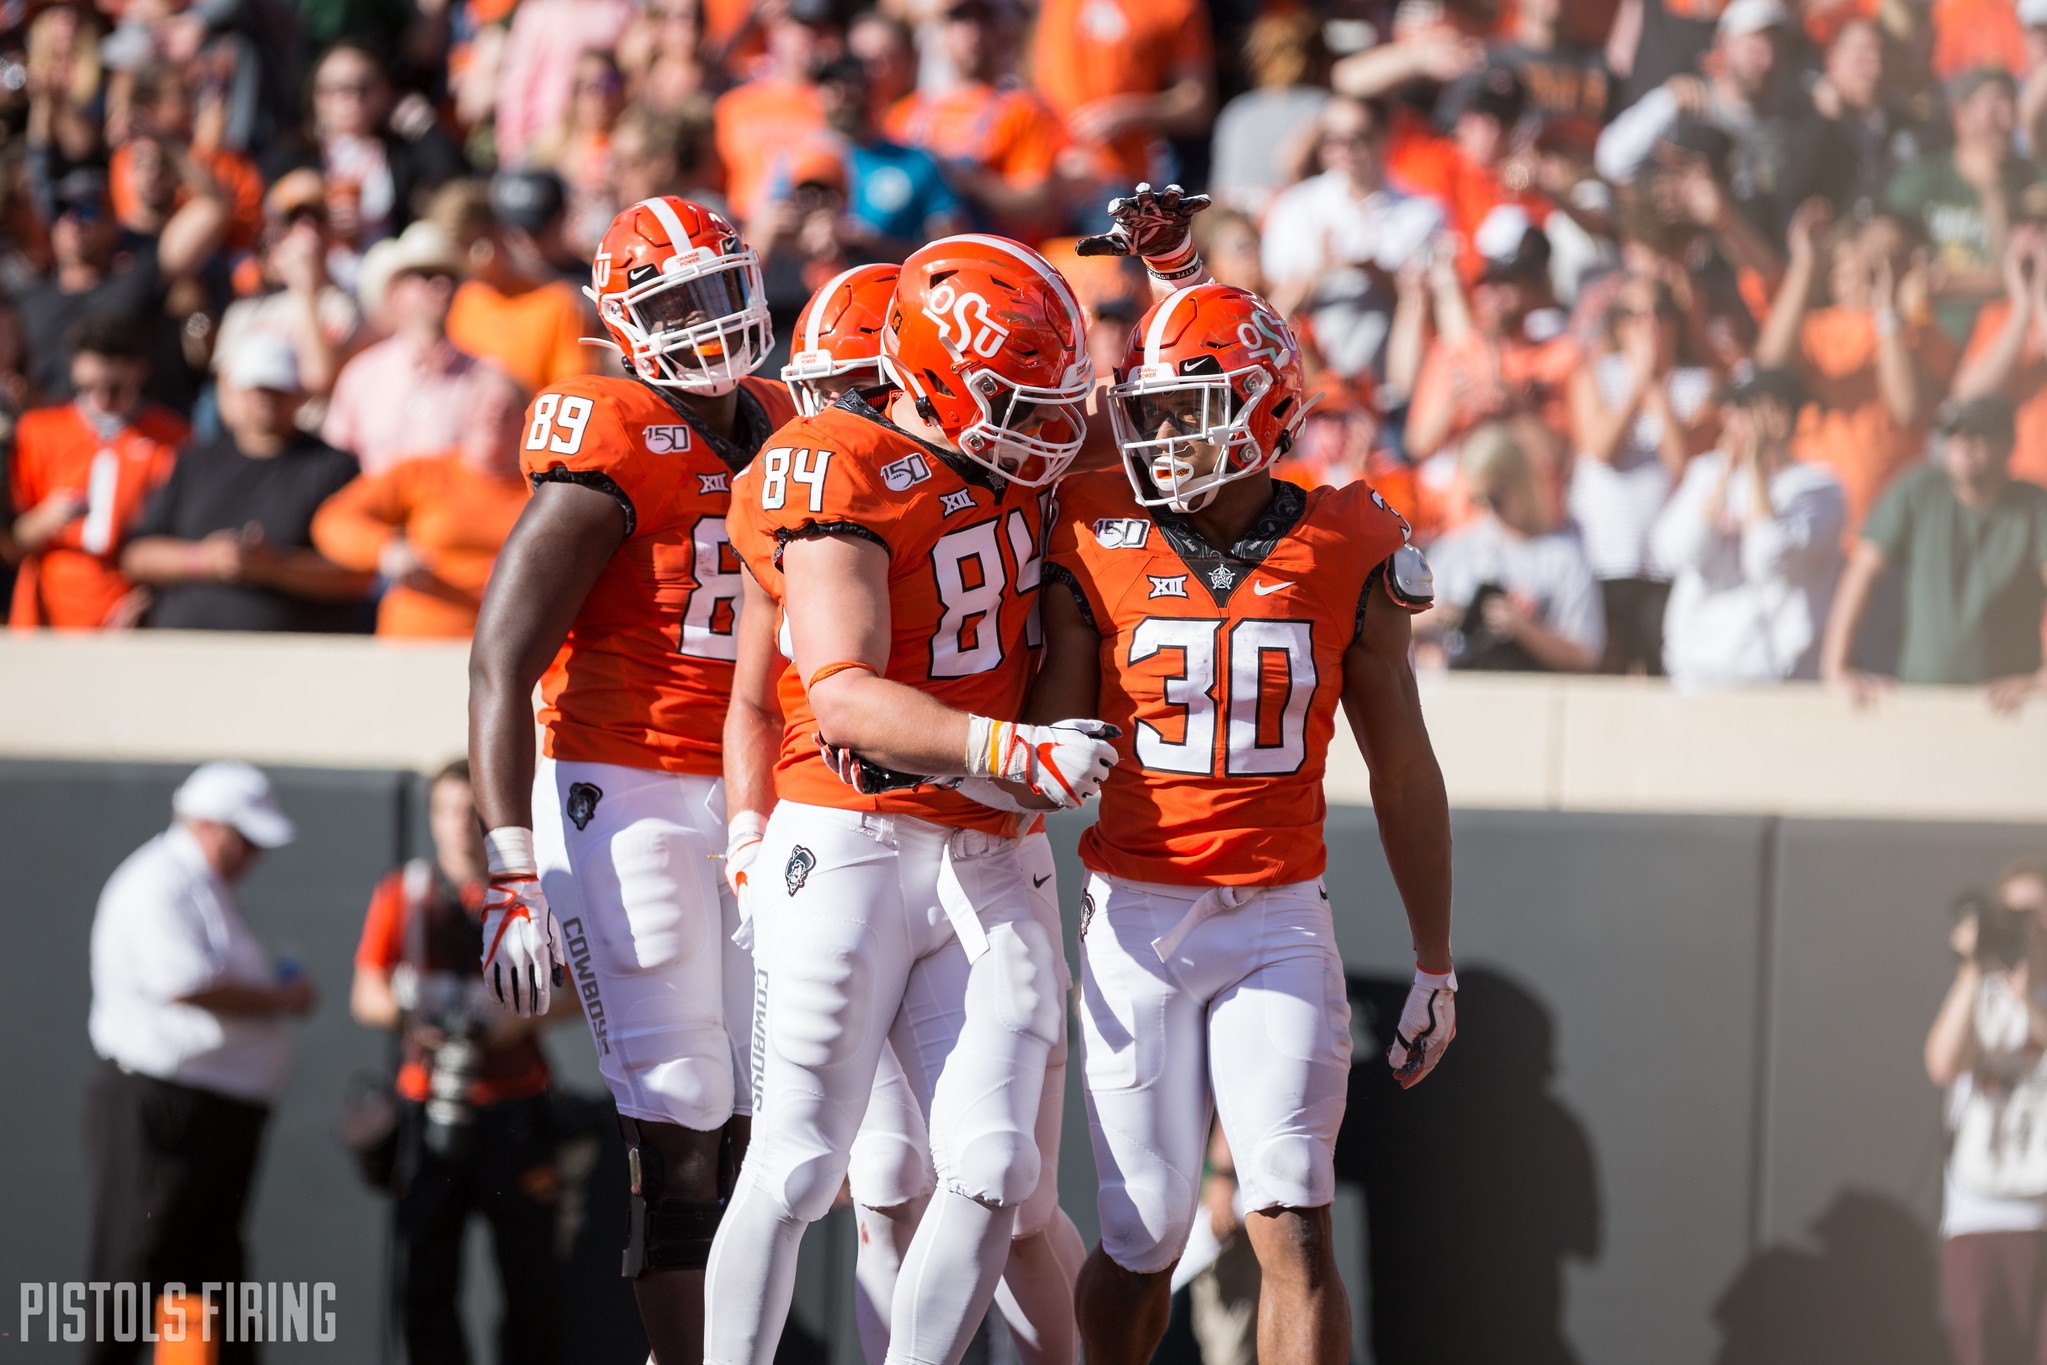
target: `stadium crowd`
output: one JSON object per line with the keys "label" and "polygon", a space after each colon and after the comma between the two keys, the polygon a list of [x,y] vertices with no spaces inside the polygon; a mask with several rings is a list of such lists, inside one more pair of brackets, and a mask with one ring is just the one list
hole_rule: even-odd
{"label": "stadium crowd", "polygon": [[1215,277],[1266,293],[1304,338],[1319,402],[1284,472],[1306,482],[1371,481],[1429,547],[1443,603],[1418,626],[1424,658],[1452,667],[1667,673],[1686,686],[1825,677],[1864,694],[1883,680],[1983,686],[2001,708],[2047,688],[2041,648],[2047,520],[2047,0],[1347,0],[1311,5],[1229,0],[905,0],[407,0],[11,0],[0,24],[0,384],[14,628],[178,627],[464,636],[522,496],[515,456],[525,394],[559,377],[613,364],[578,288],[613,212],[652,193],[680,193],[726,211],[760,252],[778,330],[837,271],[969,226],[1029,240],[1071,271],[1104,383],[1146,298],[1130,261],[1074,256],[1070,245],[1131,182],[1176,180],[1215,196],[1196,233]]}

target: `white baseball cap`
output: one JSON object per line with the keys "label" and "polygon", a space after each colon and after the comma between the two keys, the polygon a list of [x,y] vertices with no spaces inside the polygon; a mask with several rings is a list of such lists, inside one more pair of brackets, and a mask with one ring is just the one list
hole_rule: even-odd
{"label": "white baseball cap", "polygon": [[1721,37],[1748,34],[1774,28],[1790,27],[1791,15],[1781,0],[1733,0],[1720,15],[1716,31]]}
{"label": "white baseball cap", "polygon": [[261,389],[291,394],[300,391],[300,379],[296,353],[289,341],[277,334],[254,332],[240,340],[227,357],[221,375],[237,389]]}
{"label": "white baseball cap", "polygon": [[259,848],[274,849],[290,843],[295,837],[295,825],[277,806],[271,783],[265,774],[247,763],[217,760],[198,767],[175,792],[172,803],[174,813],[181,818],[211,821],[229,825]]}

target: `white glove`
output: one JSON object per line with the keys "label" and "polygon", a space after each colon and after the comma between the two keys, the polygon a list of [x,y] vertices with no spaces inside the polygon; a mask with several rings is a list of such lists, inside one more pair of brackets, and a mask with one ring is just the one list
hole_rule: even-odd
{"label": "white glove", "polygon": [[759,855],[766,821],[758,812],[748,810],[732,816],[728,822],[728,845],[724,858],[724,878],[736,898],[740,895],[747,883],[747,872]]}
{"label": "white glove", "polygon": [[484,907],[482,972],[494,998],[520,1016],[533,1017],[546,1013],[551,1003],[553,986],[561,983],[567,958],[559,924],[545,901],[534,862],[531,830],[505,826],[488,832],[486,846],[489,884]]}
{"label": "white glove", "polygon": [[1395,1076],[1403,1089],[1413,1087],[1433,1070],[1456,1034],[1455,997],[1457,986],[1454,971],[1440,975],[1417,969],[1396,1030],[1396,1038],[1387,1055]]}
{"label": "white glove", "polygon": [[994,720],[971,715],[964,770],[967,777],[993,777],[1016,781],[1063,809],[1077,808],[1098,792],[1119,757],[1110,741],[1122,734],[1119,728],[1095,719],[1066,719],[1044,727]]}

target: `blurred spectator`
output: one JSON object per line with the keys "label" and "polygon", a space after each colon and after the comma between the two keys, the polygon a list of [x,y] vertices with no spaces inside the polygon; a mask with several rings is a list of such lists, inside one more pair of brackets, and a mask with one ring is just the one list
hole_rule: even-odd
{"label": "blurred spectator", "polygon": [[714,113],[716,150],[725,170],[728,200],[741,220],[748,220],[794,185],[786,164],[793,154],[828,141],[822,98],[813,78],[819,68],[839,55],[842,37],[833,0],[788,0],[788,4],[765,19],[767,59],[763,74],[725,93],[717,100]]}
{"label": "blurred spectator", "polygon": [[1885,77],[1892,72],[1881,27],[1872,20],[1856,18],[1844,23],[1825,50],[1823,69],[1811,95],[1817,114],[1833,127],[1834,147],[1848,153],[1846,161],[1820,168],[1831,186],[1830,196],[1837,211],[1845,216],[1866,216],[1883,205],[1898,173],[1927,155],[1929,138],[1917,122],[1892,102]]}
{"label": "blurred spectator", "polygon": [[1589,152],[1610,111],[1611,85],[1603,51],[1576,42],[1564,28],[1567,0],[1520,0],[1510,8],[1506,31],[1490,50],[1489,62],[1515,69],[1528,91],[1530,109],[1542,120],[1547,136]]}
{"label": "blurred spectator", "polygon": [[1929,1080],[1946,1092],[1946,1125],[1952,1138],[1945,1162],[1941,1262],[1942,1297],[1954,1365],[1989,1365],[2007,1359],[2035,1359],[2047,1334],[2047,1301],[2039,1271],[2047,1256],[2047,1058],[2039,1043],[2047,1029],[2047,982],[2031,979],[2047,973],[2047,869],[2021,863],[2003,871],[1995,897],[1965,896],[1949,940],[1958,959],[1954,978],[1925,1040],[1924,1061]]}
{"label": "blurred spectator", "polygon": [[53,186],[50,240],[55,267],[49,278],[26,287],[18,299],[23,324],[31,341],[31,374],[42,393],[52,399],[69,396],[71,356],[66,338],[72,324],[88,314],[116,314],[130,316],[151,342],[147,397],[180,411],[189,411],[197,388],[182,347],[180,325],[167,314],[168,295],[174,282],[197,271],[217,247],[226,223],[226,207],[209,180],[194,168],[193,197],[165,221],[153,236],[129,237],[112,217],[104,172],[90,169],[71,171]]}
{"label": "blurred spectator", "polygon": [[2015,226],[2002,263],[2006,298],[1988,304],[1979,315],[1975,331],[1954,381],[1953,397],[1964,401],[1996,393],[2016,405],[2016,439],[2010,467],[2011,476],[2047,486],[2047,229],[2036,221]]}
{"label": "blurred spectator", "polygon": [[[613,183],[611,203],[620,207],[664,194],[677,194],[730,216],[726,199],[713,185],[716,164],[712,151],[712,124],[709,115],[695,108],[673,113],[658,113],[635,106],[625,109],[614,129],[610,144],[610,166]],[[607,215],[590,245],[593,252],[611,218]]]}
{"label": "blurred spectator", "polygon": [[1634,181],[1649,163],[1654,150],[1682,120],[1702,121],[1720,128],[1734,140],[1729,187],[1742,214],[1765,236],[1781,237],[1792,207],[1810,191],[1815,165],[1837,164],[1839,153],[1799,147],[1800,125],[1813,123],[1810,101],[1787,82],[1784,55],[1791,15],[1778,0],[1732,0],[1720,14],[1711,55],[1703,62],[1706,74],[1675,74],[1612,120],[1599,138],[1596,165],[1603,177],[1617,185]]}
{"label": "blurred spectator", "polygon": [[1430,200],[1406,197],[1387,188],[1383,177],[1384,107],[1341,96],[1326,102],[1319,117],[1318,159],[1323,172],[1278,193],[1267,212],[1261,250],[1262,271],[1274,306],[1287,316],[1308,315],[1323,359],[1340,374],[1354,375],[1381,367],[1396,300],[1393,275],[1404,261],[1425,251],[1443,222],[1440,209]]}
{"label": "blurred spectator", "polygon": [[2020,135],[2029,154],[2038,163],[2047,152],[2047,0],[2019,0],[2015,14],[2023,26],[2025,61],[2012,69],[2023,74],[2020,88],[2019,117]]}
{"label": "blurred spectator", "polygon": [[2039,172],[2012,152],[2012,137],[2016,124],[2016,96],[2012,78],[2002,70],[1979,70],[1957,78],[1950,91],[1954,141],[1953,150],[1924,157],[1901,170],[1888,189],[1887,206],[1921,226],[1941,270],[1937,301],[1941,323],[1958,342],[1969,337],[1977,306],[1998,292],[1999,264],[2007,244],[2008,231],[2027,186],[2039,181]]}
{"label": "blurred spectator", "polygon": [[304,146],[282,144],[265,167],[274,178],[296,165],[310,165],[322,172],[327,190],[330,227],[338,242],[357,254],[410,224],[425,193],[466,171],[461,149],[440,129],[430,106],[416,94],[396,101],[383,63],[373,50],[346,38],[326,50],[312,76],[312,119]]}
{"label": "blurred spectator", "polygon": [[[1812,400],[1800,424],[1796,447],[1799,457],[1829,464],[1848,495],[1850,537],[1900,472],[1923,456],[1928,424],[1955,365],[1955,346],[1931,319],[1926,263],[1899,220],[1881,217],[1834,234],[1830,251],[1823,247],[1828,216],[1824,203],[1811,200],[1793,217],[1788,267],[1753,355],[1757,367],[1793,369]],[[1815,308],[1824,266],[1827,304]]]}
{"label": "blurred spectator", "polygon": [[122,572],[155,592],[146,623],[157,628],[335,632],[357,629],[369,576],[337,566],[311,549],[310,525],[316,509],[355,474],[351,459],[297,430],[292,419],[300,398],[292,351],[276,338],[257,335],[244,341],[221,373],[222,436],[183,451],[167,481],[152,496],[121,559]]}
{"label": "blurred spectator", "polygon": [[786,359],[796,317],[813,293],[846,268],[884,258],[879,249],[886,245],[849,220],[846,168],[841,157],[829,149],[813,148],[791,154],[784,165],[792,183],[788,193],[769,200],[760,215],[745,225],[744,234],[760,253],[766,294],[774,324],[776,349],[768,364],[778,366]]}
{"label": "blurred spectator", "polygon": [[[920,85],[917,46],[904,19],[880,9],[863,9],[848,23],[845,49],[865,66],[877,120],[885,119],[888,111],[910,97]],[[942,62],[953,64],[943,82],[921,81],[926,87],[938,89],[974,79],[954,62],[950,43],[933,46]],[[992,0],[998,11],[1009,0]]]}
{"label": "blurred spectator", "polygon": [[[263,852],[288,845],[296,834],[262,773],[242,763],[208,763],[195,770],[172,796],[174,823],[120,863],[101,893],[92,925],[90,1037],[101,1062],[88,1087],[83,1139],[92,1203],[90,1269],[93,1280],[141,1284],[235,1282],[249,1279],[242,1227],[269,1113],[284,1089],[290,1064],[289,1018],[310,1013],[316,994],[295,963],[274,961],[244,920],[235,889]],[[127,1365],[145,1349],[131,1332],[124,1343],[109,1331],[84,1354],[93,1365]],[[228,1342],[216,1322],[207,1331],[221,1362],[253,1363],[258,1353],[248,1341]],[[155,1320],[154,1304],[143,1306],[142,1322]]]}
{"label": "blurred spectator", "polygon": [[150,493],[168,477],[187,428],[182,418],[141,400],[148,362],[146,341],[129,318],[89,315],[71,329],[73,401],[65,405],[32,411],[22,416],[12,464],[10,502],[23,511],[13,522],[12,537],[23,557],[13,594],[10,622],[14,628],[92,629],[134,625],[143,603],[118,568],[121,551]]}
{"label": "blurred spectator", "polygon": [[2010,480],[2006,468],[2015,435],[2011,404],[1994,395],[1951,406],[1941,416],[1941,461],[1903,474],[1868,518],[1841,582],[1826,635],[1823,675],[1866,697],[1874,680],[1854,671],[1851,662],[1872,585],[1887,565],[1899,569],[1904,585],[1903,640],[1897,679],[1908,684],[1990,685],[1990,702],[1999,709],[2013,709],[2047,684],[2042,668],[2042,610],[2047,607],[2047,488]]}
{"label": "blurred spectator", "polygon": [[[1050,224],[1058,194],[1053,172],[1065,135],[1059,121],[1036,93],[1016,80],[1012,71],[1017,18],[1003,0],[955,0],[943,10],[942,45],[958,79],[939,93],[909,93],[888,111],[885,125],[891,137],[929,152],[943,164],[949,183],[970,206],[980,226],[1036,240]],[[875,62],[866,62],[871,87],[875,79]]]}
{"label": "blurred spectator", "polygon": [[1793,460],[1790,440],[1804,396],[1795,377],[1782,370],[1758,372],[1735,386],[1727,398],[1719,447],[1692,460],[1652,531],[1654,562],[1674,580],[1662,629],[1665,669],[1679,687],[1725,686],[1817,678],[1821,638],[1842,564],[1841,537],[1846,505],[1839,483],[1825,466]]}
{"label": "blurred spectator", "polygon": [[303,167],[284,173],[264,197],[264,231],[259,244],[257,291],[230,304],[220,320],[215,351],[217,360],[234,354],[249,335],[280,337],[292,347],[306,400],[296,419],[307,430],[318,429],[342,364],[361,333],[362,318],[352,297],[333,282],[326,267],[332,240],[327,217],[327,190],[318,172]]}
{"label": "blurred spectator", "polygon": [[[1244,1221],[1244,1198],[1230,1147],[1219,1122],[1212,1130],[1200,1199],[1201,1216],[1196,1218],[1182,1262],[1174,1268],[1173,1284],[1187,1283],[1190,1325],[1203,1365],[1256,1365],[1261,1270]],[[1188,1274],[1196,1258],[1206,1262],[1197,1273]]]}
{"label": "blurred spectator", "polygon": [[708,64],[711,54],[703,44],[701,10],[695,0],[656,0],[635,14],[618,40],[614,63],[602,49],[586,48],[579,62],[572,92],[570,122],[587,122],[587,111],[577,107],[603,93],[585,88],[586,74],[594,70],[591,58],[599,58],[624,79],[631,103],[649,109],[671,112],[713,95],[721,74]]}
{"label": "blurred spectator", "polygon": [[1576,542],[1567,535],[1548,531],[1543,490],[1516,425],[1491,423],[1469,435],[1458,460],[1464,485],[1479,514],[1469,525],[1439,538],[1428,552],[1435,577],[1436,606],[1416,618],[1415,630],[1426,660],[1444,660],[1453,669],[1589,672],[1598,666],[1605,638],[1598,588]]}
{"label": "blurred spectator", "polygon": [[176,153],[182,149],[213,180],[228,207],[229,219],[223,242],[230,250],[245,251],[254,244],[263,222],[264,180],[249,157],[220,144],[227,131],[218,92],[214,92],[203,130],[182,70],[170,65],[154,65],[135,73],[130,91],[128,120],[131,137],[115,149],[109,168],[111,199],[117,217],[132,231],[145,234],[159,230],[169,214],[192,198],[192,188],[181,181]]}
{"label": "blurred spectator", "polygon": [[476,969],[482,946],[481,913],[487,887],[484,844],[466,759],[436,773],[426,793],[434,857],[415,859],[381,879],[373,893],[355,961],[350,1012],[364,1027],[399,1034],[405,1058],[397,1079],[400,1107],[395,1218],[398,1268],[392,1290],[396,1330],[410,1365],[462,1365],[470,1359],[461,1322],[462,1247],[472,1213],[490,1223],[503,1307],[495,1358],[504,1365],[550,1365],[560,1359],[560,1293],[554,1249],[559,1183],[547,1095],[552,1075],[536,1035],[542,1021],[516,1016],[492,999]]}
{"label": "blurred spectator", "polygon": [[1261,261],[1262,242],[1257,222],[1251,215],[1226,207],[1219,207],[1194,218],[1192,234],[1212,278],[1220,282],[1263,295],[1269,293]]}
{"label": "blurred spectator", "polygon": [[[593,253],[617,210],[609,192],[613,180],[611,134],[625,105],[620,70],[608,53],[589,49],[582,54],[576,68],[571,100],[561,124],[533,147],[529,165],[536,171],[550,171],[560,179],[567,218],[564,230],[585,258]],[[538,187],[540,180],[523,182]]]}
{"label": "blurred spectator", "polygon": [[1609,309],[1604,346],[1590,365],[1574,369],[1568,379],[1573,459],[1566,504],[1602,593],[1606,625],[1606,670],[1618,673],[1663,673],[1663,615],[1670,591],[1670,579],[1651,562],[1650,530],[1693,456],[1712,445],[1719,417],[1711,398],[1716,379],[1712,368],[1686,361],[1679,311],[1670,290],[1650,277],[1629,278]]}
{"label": "blurred spectator", "polygon": [[1547,447],[1524,452],[1536,467],[1543,496],[1541,524],[1552,524],[1561,505],[1562,467],[1556,435],[1568,430],[1567,381],[1581,362],[1581,351],[1565,330],[1565,320],[1554,307],[1547,275],[1548,238],[1516,209],[1507,206],[1488,222],[1477,243],[1484,265],[1466,306],[1453,277],[1438,280],[1435,306],[1437,333],[1422,362],[1409,407],[1405,439],[1408,456],[1419,463],[1447,450],[1478,424],[1525,414],[1536,416]]}
{"label": "blurred spectator", "polygon": [[313,546],[331,561],[351,570],[376,574],[387,584],[377,612],[377,633],[382,636],[467,638],[473,631],[482,596],[498,551],[527,502],[528,490],[519,473],[519,453],[526,395],[511,378],[488,371],[468,402],[459,446],[440,456],[402,461],[378,474],[361,476],[326,501],[312,520]]}
{"label": "blurred spectator", "polygon": [[634,14],[634,6],[626,0],[521,0],[514,11],[502,58],[495,123],[496,155],[501,166],[523,168],[535,143],[560,125],[572,101],[576,74],[586,49],[613,50]]}
{"label": "blurred spectator", "polygon": [[65,166],[84,162],[95,155],[101,146],[105,72],[100,57],[101,18],[92,8],[57,3],[45,8],[30,21],[24,63],[24,87],[29,103],[25,132],[32,162],[43,162],[38,178],[54,176]]}
{"label": "blurred spectator", "polygon": [[443,452],[457,442],[464,410],[481,379],[482,363],[449,340],[448,321],[458,281],[466,271],[467,258],[440,226],[422,220],[396,239],[378,245],[363,259],[361,299],[365,312],[390,335],[359,353],[344,366],[336,382],[322,434],[326,442],[355,456],[365,473],[376,473],[402,459]]}
{"label": "blurred spectator", "polygon": [[1063,121],[1074,145],[1064,164],[1072,179],[1090,186],[1078,199],[1083,217],[1098,214],[1107,196],[1095,192],[1104,185],[1120,193],[1139,180],[1161,185],[1173,179],[1161,140],[1206,137],[1215,107],[1215,75],[1210,16],[1204,0],[1043,0],[1037,15],[1031,66],[1034,85]]}
{"label": "blurred spectator", "polygon": [[1276,193],[1303,176],[1314,151],[1318,116],[1331,98],[1328,83],[1329,56],[1322,43],[1319,15],[1295,11],[1264,14],[1251,25],[1242,58],[1253,88],[1227,102],[1215,119],[1209,190],[1218,201],[1259,216]]}
{"label": "blurred spectator", "polygon": [[[872,122],[865,67],[855,58],[843,57],[825,65],[819,72],[818,89],[827,127],[842,140],[848,175],[849,228],[864,237],[877,257],[900,260],[923,243],[959,230],[963,225],[963,207],[931,152],[882,137]],[[794,164],[811,153],[796,150],[785,169],[794,184]]]}
{"label": "blurred spectator", "polygon": [[428,217],[467,255],[468,278],[457,288],[446,318],[447,339],[459,351],[490,363],[531,390],[593,370],[598,354],[579,340],[586,332],[583,301],[576,288],[565,281],[540,247],[540,239],[552,235],[557,241],[565,200],[560,180],[550,172],[502,172],[490,183],[472,180],[453,182],[438,191]]}

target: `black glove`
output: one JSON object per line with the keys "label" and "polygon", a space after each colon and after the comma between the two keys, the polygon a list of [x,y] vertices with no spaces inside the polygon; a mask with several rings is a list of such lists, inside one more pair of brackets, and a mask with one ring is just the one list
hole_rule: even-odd
{"label": "black glove", "polygon": [[1177,183],[1155,192],[1148,183],[1140,183],[1131,196],[1111,199],[1107,210],[1116,223],[1109,233],[1081,238],[1074,248],[1077,256],[1103,256],[1165,257],[1181,249],[1188,240],[1192,216],[1212,206],[1209,195],[1189,195]]}
{"label": "black glove", "polygon": [[852,751],[829,743],[818,733],[813,738],[827,766],[858,793],[864,795],[877,795],[890,791],[911,789],[930,782],[930,777],[892,770],[864,759]]}

